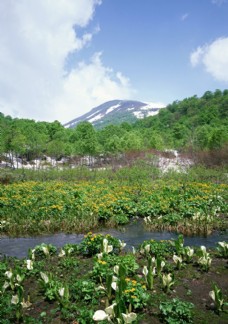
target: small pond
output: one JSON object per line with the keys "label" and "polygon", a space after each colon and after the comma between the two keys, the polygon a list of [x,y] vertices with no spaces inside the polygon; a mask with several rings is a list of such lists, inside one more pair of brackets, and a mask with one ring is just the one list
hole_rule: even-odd
{"label": "small pond", "polygon": [[[37,245],[42,243],[52,244],[59,248],[67,243],[73,243],[75,244],[80,243],[84,236],[83,234],[71,234],[57,233],[59,234],[45,235],[33,237],[16,238],[0,237],[0,256],[4,255],[17,257],[19,258],[23,258],[27,256],[27,252],[29,248],[33,248]],[[171,232],[163,231],[165,232],[152,232],[146,231],[144,227],[142,222],[136,221],[138,222],[133,222],[125,226],[118,230],[116,229],[106,229],[99,231],[99,233],[106,234],[110,234],[124,241],[127,245],[127,249],[131,251],[132,246],[136,247],[145,240],[151,239],[158,240],[163,240],[176,239],[178,236],[178,234]],[[203,245],[207,247],[214,247],[218,241],[228,241],[228,231],[224,232],[215,232],[210,235],[206,237],[202,236],[198,236],[184,237],[185,245],[196,246]]]}

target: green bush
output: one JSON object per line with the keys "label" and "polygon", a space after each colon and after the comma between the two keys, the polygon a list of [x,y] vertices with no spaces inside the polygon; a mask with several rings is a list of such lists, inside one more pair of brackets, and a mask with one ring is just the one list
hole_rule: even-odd
{"label": "green bush", "polygon": [[113,251],[111,251],[115,253],[119,252],[120,247],[120,243],[118,239],[113,237],[109,234],[105,235],[101,234],[94,234],[90,231],[84,238],[82,242],[79,244],[79,248],[78,249],[81,254],[85,256],[92,256],[98,253],[102,252],[103,244],[103,240],[106,239],[108,240],[108,244],[113,246]]}
{"label": "green bush", "polygon": [[177,324],[192,323],[193,318],[193,314],[192,310],[195,306],[191,303],[182,301],[178,298],[174,298],[170,301],[164,302],[161,303],[159,308],[161,313],[161,317],[164,322],[170,324]]}

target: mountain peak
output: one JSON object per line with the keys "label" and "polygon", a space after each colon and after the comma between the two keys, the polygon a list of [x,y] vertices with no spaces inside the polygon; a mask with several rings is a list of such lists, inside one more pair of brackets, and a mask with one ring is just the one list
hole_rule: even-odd
{"label": "mountain peak", "polygon": [[73,128],[79,123],[83,121],[87,121],[93,124],[95,127],[100,128],[104,127],[110,124],[119,124],[123,122],[130,122],[130,123],[134,122],[138,119],[141,119],[149,116],[156,115],[160,109],[166,107],[160,103],[146,103],[138,101],[130,100],[111,100],[91,109],[89,112],[66,123],[64,126],[69,128]]}

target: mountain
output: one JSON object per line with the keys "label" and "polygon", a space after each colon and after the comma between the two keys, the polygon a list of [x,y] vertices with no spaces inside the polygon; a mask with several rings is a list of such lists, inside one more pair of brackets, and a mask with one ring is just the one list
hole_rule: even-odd
{"label": "mountain", "polygon": [[87,121],[93,124],[97,128],[102,128],[110,124],[119,124],[123,122],[127,122],[132,123],[138,119],[142,119],[149,116],[155,115],[158,113],[159,109],[164,108],[164,105],[157,103],[144,103],[139,101],[125,100],[113,100],[104,103],[94,108],[89,112],[83,115],[68,122],[64,126],[69,128],[73,128],[79,123],[83,121]]}

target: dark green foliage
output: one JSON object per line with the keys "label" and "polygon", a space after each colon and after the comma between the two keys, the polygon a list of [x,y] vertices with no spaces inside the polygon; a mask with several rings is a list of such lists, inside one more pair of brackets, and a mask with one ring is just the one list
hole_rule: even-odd
{"label": "dark green foliage", "polygon": [[195,306],[191,303],[182,301],[177,298],[175,298],[170,301],[164,302],[163,301],[160,305],[161,316],[163,320],[165,323],[174,324],[183,323],[181,324],[188,323],[192,323],[193,315],[192,310]]}

